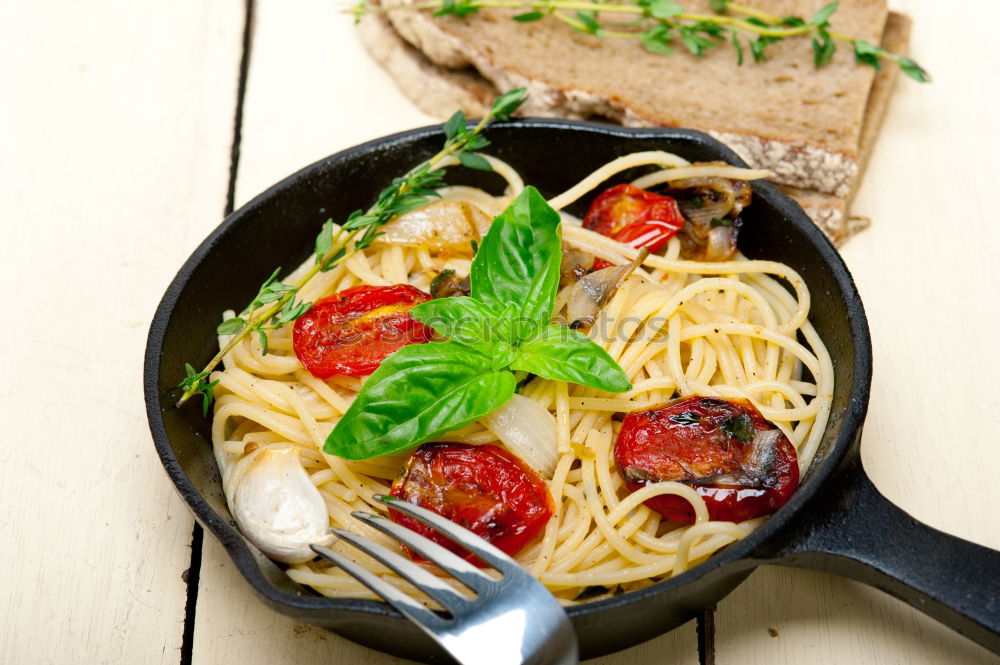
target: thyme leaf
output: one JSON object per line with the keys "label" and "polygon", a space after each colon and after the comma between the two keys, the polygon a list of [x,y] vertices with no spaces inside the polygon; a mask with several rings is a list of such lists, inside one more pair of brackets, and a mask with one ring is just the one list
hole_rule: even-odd
{"label": "thyme leaf", "polygon": [[[249,334],[257,332],[264,356],[269,352],[267,330],[277,329],[294,321],[311,308],[312,303],[296,301],[295,294],[316,275],[334,268],[351,252],[363,249],[371,244],[381,233],[378,229],[393,218],[426,204],[445,183],[445,169],[437,166],[446,158],[455,157],[467,168],[490,169],[489,161],[474,152],[490,145],[482,133],[491,122],[508,120],[526,99],[526,89],[520,88],[509,91],[497,98],[484,118],[471,127],[461,112],[454,114],[444,126],[445,141],[441,151],[402,176],[397,177],[379,193],[374,204],[366,211],[356,210],[338,227],[331,218],[324,222],[314,242],[315,264],[293,286],[278,280],[281,268],[275,269],[260,287],[257,294],[240,315],[223,321],[217,328],[217,334],[232,336],[200,373],[189,364],[185,366],[186,377],[176,386],[183,390],[178,407],[195,395],[202,395],[204,414],[214,396],[211,389],[216,383],[207,384],[205,380],[226,354]],[[462,17],[479,10],[478,0],[443,0],[439,13],[450,13]],[[364,13],[373,9],[362,3],[358,8]]]}
{"label": "thyme leaf", "polygon": [[696,413],[692,411],[687,411],[682,413],[669,416],[668,419],[673,422],[681,425],[690,426],[699,424],[701,420],[700,416]]}
{"label": "thyme leaf", "polygon": [[202,408],[203,416],[207,416],[208,409],[214,400],[213,387],[218,384],[218,380],[208,383],[205,382],[205,378],[209,376],[211,370],[205,370],[201,372],[195,372],[194,367],[188,363],[185,363],[185,368],[186,376],[176,387],[184,390],[186,395],[190,390],[191,395],[201,395],[202,399]]}
{"label": "thyme leaf", "polygon": [[752,420],[745,412],[728,419],[722,423],[721,428],[727,435],[737,439],[742,443],[748,443],[753,439],[755,432]]}
{"label": "thyme leaf", "polygon": [[[434,16],[453,15],[463,19],[485,7],[500,7],[513,9],[512,19],[523,24],[549,18],[562,21],[577,31],[599,37],[639,40],[646,51],[667,56],[674,52],[674,38],[678,38],[685,49],[696,56],[703,56],[709,49],[729,43],[734,50],[738,66],[744,62],[743,39],[748,43],[754,62],[767,62],[767,48],[783,39],[799,38],[811,41],[814,67],[821,68],[831,62],[838,41],[852,45],[857,63],[880,69],[882,60],[894,61],[906,75],[919,82],[928,82],[931,76],[911,58],[889,52],[882,48],[833,30],[831,22],[839,6],[839,0],[830,2],[814,12],[808,20],[800,16],[776,16],[756,8],[728,0],[708,0],[714,16],[690,11],[678,0],[623,0],[595,3],[592,8],[580,0],[431,0],[387,7],[372,5],[365,0],[348,11],[358,17],[369,13],[423,9],[432,9]],[[618,18],[607,22],[601,18],[610,15]]]}

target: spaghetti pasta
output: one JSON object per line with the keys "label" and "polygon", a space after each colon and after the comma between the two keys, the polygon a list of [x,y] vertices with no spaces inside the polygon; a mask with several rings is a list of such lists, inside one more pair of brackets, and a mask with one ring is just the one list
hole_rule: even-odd
{"label": "spaghetti pasta", "polygon": [[[749,400],[795,447],[801,472],[806,470],[817,450],[829,416],[833,389],[832,359],[808,320],[810,297],[803,279],[785,264],[743,258],[715,263],[680,259],[680,240],[674,236],[659,255],[648,255],[601,309],[588,334],[623,368],[633,385],[629,393],[609,394],[579,385],[534,378],[519,392],[554,414],[557,460],[547,484],[554,510],[540,537],[515,557],[565,603],[619,590],[630,590],[685,571],[755,529],[766,516],[737,523],[711,520],[703,498],[687,483],[656,482],[630,493],[614,462],[613,447],[622,424],[617,415],[654,406],[677,396],[697,395]],[[304,369],[293,351],[291,325],[269,332],[266,356],[258,339],[249,336],[224,357],[224,368],[210,376],[217,384],[212,440],[224,482],[236,461],[263,447],[293,448],[324,502],[332,527],[348,528],[395,549],[396,543],[351,517],[352,510],[385,510],[372,496],[386,494],[408,455],[404,453],[353,462],[323,453],[323,443],[365,380],[341,375],[319,380]],[[305,302],[357,285],[409,284],[424,291],[444,269],[467,275],[471,257],[426,247],[376,242],[305,284],[300,295]],[[635,181],[638,187],[692,177],[759,178],[763,173],[726,166],[694,166],[670,153],[648,152],[625,156],[602,167],[549,204],[564,209],[616,173],[639,166],[660,167]],[[563,244],[617,265],[633,261],[640,251],[582,227],[579,221],[563,211]],[[329,596],[373,597],[346,573],[317,560],[290,565],[290,577]],[[496,172],[507,181],[507,191],[499,198],[465,186],[442,190],[443,201],[467,202],[495,217],[524,186],[514,169],[498,159],[487,157]],[[695,524],[670,522],[643,503],[660,494],[683,497],[694,508]],[[436,440],[499,445],[498,438],[481,420]],[[416,590],[367,556],[351,550],[349,555],[408,593]],[[571,286],[564,286],[555,299],[555,317],[564,316]],[[309,269],[311,258],[291,278]]]}

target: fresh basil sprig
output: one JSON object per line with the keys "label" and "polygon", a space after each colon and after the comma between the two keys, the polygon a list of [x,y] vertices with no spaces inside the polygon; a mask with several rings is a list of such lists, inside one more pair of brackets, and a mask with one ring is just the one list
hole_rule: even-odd
{"label": "fresh basil sprig", "polygon": [[471,296],[436,299],[413,307],[409,314],[450,340],[405,346],[386,358],[365,383],[360,393],[326,440],[323,451],[346,459],[360,460],[404,450],[471,423],[507,402],[516,390],[515,371],[526,371],[547,379],[575,382],[608,392],[622,392],[632,388],[627,376],[601,346],[577,331],[551,323],[553,305],[558,286],[561,257],[560,216],[533,187],[527,187],[492,224],[471,264]]}

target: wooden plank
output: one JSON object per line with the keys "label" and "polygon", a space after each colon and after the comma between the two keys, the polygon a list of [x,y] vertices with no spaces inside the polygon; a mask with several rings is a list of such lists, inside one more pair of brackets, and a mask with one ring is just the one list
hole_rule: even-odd
{"label": "wooden plank", "polygon": [[[256,595],[231,563],[222,547],[209,535],[205,541],[197,608],[193,662],[220,665],[270,665],[281,662],[293,662],[297,665],[403,665],[414,662],[389,656],[353,643],[325,630],[295,621],[266,607]],[[674,665],[698,665],[695,625],[693,621],[667,634],[638,646],[612,655],[587,661],[590,665],[642,665],[656,663],[670,663]]]}
{"label": "wooden plank", "polygon": [[[875,367],[871,404],[862,446],[863,465],[880,490],[905,510],[934,527],[993,548],[1000,548],[1000,489],[994,479],[1000,460],[996,439],[998,401],[995,378],[1000,372],[995,330],[1000,321],[1000,275],[996,270],[995,249],[1000,241],[1000,227],[992,222],[996,190],[994,156],[1000,145],[1000,119],[976,110],[1000,103],[1000,87],[995,76],[986,85],[977,72],[978,50],[988,37],[988,25],[1000,18],[1000,8],[989,4],[972,24],[940,3],[914,0],[893,2],[894,8],[910,13],[915,22],[912,53],[936,78],[925,87],[901,78],[855,208],[872,219],[871,228],[849,242],[843,253],[865,302],[874,345]],[[718,662],[750,665],[817,661],[859,664],[999,663],[999,658],[889,596],[852,582],[813,572],[763,568],[720,605],[718,617]],[[963,43],[942,44],[935,36],[962,29]],[[976,106],[955,105],[952,100],[975,89]]]}
{"label": "wooden plank", "polygon": [[[381,70],[366,56],[356,38],[350,19],[340,14],[334,4],[320,0],[299,3],[293,13],[276,0],[263,0],[256,5],[254,41],[244,114],[243,136],[236,201],[243,203],[270,184],[303,166],[336,151],[379,136],[434,122],[403,98]],[[382,665],[406,662],[357,646],[335,635],[287,619],[264,606],[232,566],[221,547],[206,536],[196,616],[193,662],[267,664],[291,658],[299,665],[339,663]],[[694,621],[666,636],[618,654],[592,662],[608,665],[626,665],[651,662],[664,658],[679,665],[694,665],[698,662]]]}
{"label": "wooden plank", "polygon": [[[1000,546],[1000,531],[990,521],[999,501],[986,475],[998,460],[988,443],[996,422],[988,408],[973,414],[962,408],[971,397],[996,394],[985,382],[998,369],[994,355],[952,360],[948,355],[952,342],[973,337],[970,350],[985,350],[987,324],[998,320],[996,301],[956,287],[947,279],[975,263],[965,280],[995,295],[998,285],[986,253],[996,239],[994,229],[973,243],[952,241],[963,253],[941,258],[936,251],[944,215],[986,223],[991,214],[985,204],[990,167],[984,162],[996,129],[973,141],[969,128],[984,126],[974,108],[964,109],[961,124],[945,123],[958,97],[974,83],[967,63],[978,61],[973,46],[931,43],[929,26],[956,21],[929,0],[893,3],[916,17],[917,56],[945,81],[922,87],[902,82],[856,209],[875,218],[874,228],[851,242],[845,253],[866,299],[876,344],[876,378],[864,449],[864,462],[880,488],[899,504],[930,524],[994,547]],[[254,50],[246,108],[237,202],[244,202],[275,181],[314,160],[364,140],[431,121],[402,98],[380,70],[368,60],[337,8],[319,0],[299,3],[291,13],[273,0],[259,1]],[[994,657],[909,608],[870,588],[808,571],[763,568],[721,604],[717,619],[717,663],[830,662],[873,663],[997,662]],[[398,663],[272,613],[257,600],[214,543],[206,543],[195,643],[195,662],[266,663],[293,653],[297,662]],[[695,632],[691,624],[657,640],[596,663],[696,663]],[[943,398],[948,412],[964,414],[957,431],[935,415]],[[931,164],[969,164],[968,168],[942,167],[929,172]],[[987,88],[985,96],[996,102],[997,89]],[[936,256],[932,265],[909,259]],[[944,311],[958,311],[957,320],[946,320]],[[941,442],[955,442],[942,456]],[[958,441],[969,452],[955,453]],[[957,182],[967,171],[975,177]]]}
{"label": "wooden plank", "polygon": [[400,94],[387,76],[368,55],[358,41],[352,19],[341,11],[342,4],[312,0],[297,3],[293,12],[284,3],[262,0],[256,4],[254,40],[244,113],[243,136],[235,202],[242,204],[282,178],[323,157],[374,138],[437,122],[416,108]]}
{"label": "wooden plank", "polygon": [[0,277],[8,296],[0,321],[6,334],[0,486],[0,663],[177,663],[179,657],[186,589],[181,573],[189,566],[192,520],[164,474],[149,438],[141,387],[142,356],[148,323],[163,289],[191,248],[220,220],[224,204],[239,47],[241,3],[185,1],[155,4],[51,2],[6,4],[0,22],[0,182]]}

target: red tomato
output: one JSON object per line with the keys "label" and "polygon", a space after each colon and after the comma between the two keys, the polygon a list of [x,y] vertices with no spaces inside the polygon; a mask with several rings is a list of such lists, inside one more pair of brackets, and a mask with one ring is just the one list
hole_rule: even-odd
{"label": "red tomato", "polygon": [[[772,512],[786,503],[798,486],[799,474],[795,449],[789,440],[775,425],[768,421],[746,400],[728,400],[706,397],[689,397],[654,409],[632,412],[625,417],[614,448],[615,460],[630,491],[635,491],[648,484],[663,481],[681,481],[691,486],[705,499],[710,519],[739,522]],[[695,522],[695,514],[689,502],[675,495],[661,495],[647,501],[646,505],[669,519],[687,523]]]}
{"label": "red tomato", "polygon": [[[647,247],[650,252],[656,252],[683,227],[685,221],[675,200],[668,196],[662,196],[625,183],[605,190],[593,201],[584,217],[583,226],[635,248]],[[611,264],[598,258],[593,268],[600,269]]]}
{"label": "red tomato", "polygon": [[428,295],[410,285],[400,284],[385,287],[367,286],[352,287],[317,301],[308,312],[296,320],[293,331],[293,345],[296,355],[310,373],[319,378],[326,378],[335,375],[361,376],[371,374],[387,356],[406,345],[429,342],[433,331],[411,317],[407,311],[415,305],[430,300]]}
{"label": "red tomato", "polygon": [[[408,460],[400,477],[393,483],[390,494],[433,511],[469,529],[509,555],[515,555],[542,530],[552,514],[552,502],[545,483],[536,473],[506,449],[491,445],[474,446],[460,443],[429,443],[419,447]],[[475,563],[479,563],[477,558],[458,547],[432,529],[403,514],[389,510],[394,521],[422,534]]]}

